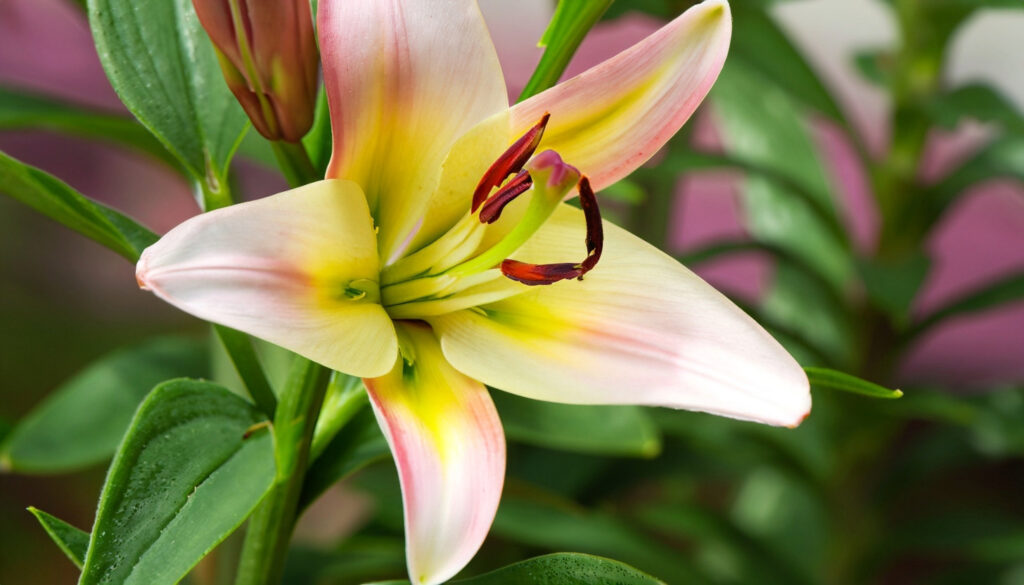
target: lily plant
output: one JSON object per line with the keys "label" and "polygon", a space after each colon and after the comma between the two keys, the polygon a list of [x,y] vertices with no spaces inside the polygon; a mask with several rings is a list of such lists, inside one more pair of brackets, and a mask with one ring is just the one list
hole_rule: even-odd
{"label": "lily plant", "polygon": [[672,258],[630,233],[601,219],[596,193],[646,162],[687,121],[714,83],[728,52],[732,21],[726,0],[709,0],[692,8],[643,41],[602,64],[512,107],[492,41],[474,0],[320,0],[317,31],[335,144],[326,179],[272,196],[199,215],[176,227],[143,253],[136,270],[139,284],[187,313],[255,335],[333,369],[362,378],[397,466],[403,495],[408,570],[413,583],[431,585],[448,580],[467,564],[484,541],[499,503],[505,471],[505,438],[488,387],[540,400],[579,404],[638,404],[695,410],[775,425],[796,426],[811,409],[807,377],[791,356],[744,312]]}

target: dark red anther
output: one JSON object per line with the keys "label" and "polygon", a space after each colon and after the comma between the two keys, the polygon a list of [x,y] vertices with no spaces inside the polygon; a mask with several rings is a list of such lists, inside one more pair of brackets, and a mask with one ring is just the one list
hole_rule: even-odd
{"label": "dark red anther", "polygon": [[531,176],[527,171],[523,170],[518,173],[515,177],[502,186],[499,190],[489,197],[480,209],[479,220],[484,223],[490,224],[498,220],[504,208],[517,197],[531,187],[533,182]]}
{"label": "dark red anther", "polygon": [[584,213],[587,231],[586,240],[588,255],[581,264],[584,273],[592,269],[600,259],[603,249],[603,225],[596,197],[590,185],[588,177],[583,176],[578,186],[581,207]]}
{"label": "dark red anther", "polygon": [[493,188],[498,186],[509,176],[520,171],[538,147],[550,115],[546,112],[539,121],[509,147],[486,171],[477,186],[473,195],[471,211],[475,212],[487,198]]}
{"label": "dark red anther", "polygon": [[500,271],[508,278],[530,286],[551,284],[565,279],[576,278],[582,280],[583,276],[595,267],[601,256],[603,249],[603,227],[597,200],[587,177],[583,177],[578,186],[580,201],[586,223],[586,243],[588,255],[580,264],[568,263],[532,264],[510,259],[503,260]]}

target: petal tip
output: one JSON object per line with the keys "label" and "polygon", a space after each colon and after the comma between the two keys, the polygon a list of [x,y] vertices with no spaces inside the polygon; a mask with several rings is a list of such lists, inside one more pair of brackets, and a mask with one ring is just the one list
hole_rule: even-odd
{"label": "petal tip", "polygon": [[148,265],[148,259],[145,250],[136,265],[135,276],[136,281],[140,289],[145,290],[152,290],[152,289],[147,279]]}
{"label": "petal tip", "polygon": [[728,0],[706,0],[698,6],[706,11],[705,12],[708,17],[717,17],[722,16],[731,17],[731,9]]}
{"label": "petal tip", "polygon": [[794,422],[783,425],[786,427],[792,429],[796,428],[802,424],[807,418],[811,412],[809,408]]}

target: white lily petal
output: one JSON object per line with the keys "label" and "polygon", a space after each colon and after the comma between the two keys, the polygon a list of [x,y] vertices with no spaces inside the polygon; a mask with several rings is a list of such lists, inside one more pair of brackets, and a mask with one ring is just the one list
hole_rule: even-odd
{"label": "white lily petal", "polygon": [[689,9],[677,18],[629,49],[579,75],[516,105],[511,110],[513,135],[524,132],[546,113],[552,115],[538,150],[553,149],[588,176],[597,191],[624,177],[649,159],[671,138],[688,119],[707,94],[724,64],[731,38],[731,15],[726,0],[708,0]]}
{"label": "white lily petal", "polygon": [[365,380],[375,413],[391,448],[399,473],[404,503],[407,563],[412,582],[418,585],[432,585],[446,581],[466,565],[482,544],[496,513],[504,478],[505,450],[504,436],[494,404],[483,385],[456,371],[444,358],[433,332],[423,324],[400,321],[398,327],[405,357],[399,357],[390,373],[383,377]]}
{"label": "white lily petal", "polygon": [[373,298],[379,273],[375,236],[364,196],[355,182],[326,180],[266,198],[199,215],[179,225],[144,251],[136,269],[139,284],[173,305],[195,316],[244,331],[286,348],[329,367],[357,376],[377,376],[389,371],[397,354],[397,342],[390,318]]}
{"label": "white lily petal", "polygon": [[318,17],[325,85],[330,107],[335,146],[327,177],[351,179],[362,185],[380,230],[380,255],[386,261],[401,251],[424,211],[428,199],[437,187],[443,161],[455,141],[480,121],[507,108],[507,95],[498,59],[475,0],[321,0]]}
{"label": "white lily petal", "polygon": [[[802,369],[768,333],[720,293],[670,257],[635,236],[606,222],[603,258],[581,281],[570,280],[534,287],[523,294],[474,309],[428,319],[439,334],[445,356],[458,370],[491,386],[531,398],[557,402],[589,404],[646,404],[702,411],[789,427],[800,423],[810,409],[809,383]],[[585,221],[580,211],[564,204],[541,230],[512,257],[526,262],[545,263],[577,260],[584,255]]]}

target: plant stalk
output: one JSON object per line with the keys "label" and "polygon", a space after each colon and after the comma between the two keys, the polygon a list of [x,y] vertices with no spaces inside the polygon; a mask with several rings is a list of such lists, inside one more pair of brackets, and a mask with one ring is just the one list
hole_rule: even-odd
{"label": "plant stalk", "polygon": [[293,188],[308,184],[323,179],[316,170],[302,142],[273,141],[271,144],[281,170],[289,185]]}
{"label": "plant stalk", "polygon": [[330,371],[322,366],[304,358],[296,357],[274,419],[275,457],[277,465],[277,480],[250,518],[236,576],[235,585],[273,585],[280,582],[292,532],[296,523],[297,505],[308,463],[313,434],[326,389]]}

